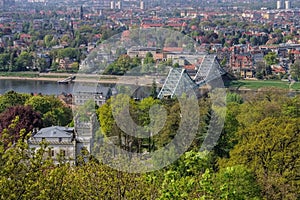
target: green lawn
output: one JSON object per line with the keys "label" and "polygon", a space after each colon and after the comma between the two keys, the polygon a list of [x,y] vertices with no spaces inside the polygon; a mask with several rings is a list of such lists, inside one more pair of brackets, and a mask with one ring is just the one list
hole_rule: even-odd
{"label": "green lawn", "polygon": [[67,75],[63,75],[65,74],[60,75],[59,73],[55,73],[55,75],[51,74],[44,73],[41,77],[39,72],[33,72],[27,71],[29,72],[0,72],[0,76],[7,77],[16,77],[33,78],[43,77],[46,78],[66,78],[70,76]]}
{"label": "green lawn", "polygon": [[0,72],[0,76],[4,76],[15,77],[23,77],[32,78],[40,76],[38,74],[38,72]]}
{"label": "green lawn", "polygon": [[292,85],[290,89],[289,82],[288,82],[277,80],[240,80],[238,81],[232,81],[229,85],[230,88],[244,88],[253,89],[257,89],[265,87],[275,87],[279,88],[288,89],[300,90],[300,82],[297,82]]}

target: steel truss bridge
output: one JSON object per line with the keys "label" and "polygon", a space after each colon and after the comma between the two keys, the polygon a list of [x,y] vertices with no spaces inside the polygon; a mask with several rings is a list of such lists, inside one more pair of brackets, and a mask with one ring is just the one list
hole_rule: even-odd
{"label": "steel truss bridge", "polygon": [[224,69],[220,66],[215,54],[209,54],[205,55],[199,55],[199,58],[202,59],[201,63],[195,64],[197,68],[197,72],[194,77],[190,76],[186,70],[182,68],[171,68],[167,77],[158,95],[158,98],[163,99],[161,98],[171,97],[171,98],[175,97],[179,97],[184,93],[188,95],[188,93],[193,92],[197,89],[219,78],[226,73]]}

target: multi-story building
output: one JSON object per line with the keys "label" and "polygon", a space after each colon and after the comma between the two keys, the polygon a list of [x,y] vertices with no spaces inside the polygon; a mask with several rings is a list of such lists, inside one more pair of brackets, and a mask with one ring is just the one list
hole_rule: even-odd
{"label": "multi-story building", "polygon": [[229,64],[231,69],[233,73],[241,77],[242,78],[252,78],[254,75],[254,60],[252,54],[243,52],[239,52],[234,48],[233,52],[231,54],[230,58],[230,62]]}
{"label": "multi-story building", "polygon": [[284,0],[277,0],[277,9],[283,9],[284,7]]}
{"label": "multi-story building", "polygon": [[111,88],[99,85],[92,87],[90,85],[78,84],[75,87],[73,96],[74,98],[74,104],[77,105],[81,105],[85,104],[88,100],[92,100],[99,106],[100,106],[106,102],[110,97],[112,94]]}
{"label": "multi-story building", "polygon": [[287,9],[291,9],[291,1],[289,0],[277,0],[277,9],[285,9],[283,8]]}
{"label": "multi-story building", "polygon": [[153,56],[153,57],[157,56],[155,55],[162,52],[162,50],[161,49],[154,47],[130,47],[132,48],[128,49],[127,54],[128,55],[132,58],[136,57],[141,58],[142,58],[142,59],[146,57],[146,54],[150,52]]}
{"label": "multi-story building", "polygon": [[145,1],[140,1],[140,8],[141,10],[145,10],[146,8],[146,6]]}
{"label": "multi-story building", "polygon": [[75,164],[78,150],[75,132],[74,128],[55,126],[51,126],[53,127],[49,127],[38,130],[33,131],[33,135],[28,141],[28,143],[30,148],[39,149],[42,142],[46,142],[49,148],[49,155],[45,155],[45,156],[49,156],[53,158],[55,163],[59,163],[57,159],[60,155],[66,161],[70,162],[71,164]]}
{"label": "multi-story building", "polygon": [[247,55],[235,55],[231,57],[231,65],[233,70],[240,73],[240,76],[243,78],[252,78],[254,75],[254,68],[252,56],[249,54]]}
{"label": "multi-story building", "polygon": [[285,0],[285,9],[291,9],[291,1],[287,0],[286,2]]}
{"label": "multi-story building", "polygon": [[67,127],[55,126],[44,128],[39,130],[35,130],[32,137],[28,140],[29,148],[36,150],[40,148],[41,143],[44,142],[47,144],[49,149],[45,157],[49,156],[54,159],[54,163],[59,164],[59,158],[72,164],[76,164],[77,159],[78,155],[81,155],[83,149],[84,149],[91,153],[93,152],[93,148],[95,136],[95,134],[98,129],[98,124],[95,113],[90,116],[91,117],[87,117],[87,120],[83,120],[84,116],[77,115],[74,120],[75,127]]}
{"label": "multi-story building", "polygon": [[6,8],[15,4],[15,1],[13,0],[0,0],[0,10],[4,8]]}

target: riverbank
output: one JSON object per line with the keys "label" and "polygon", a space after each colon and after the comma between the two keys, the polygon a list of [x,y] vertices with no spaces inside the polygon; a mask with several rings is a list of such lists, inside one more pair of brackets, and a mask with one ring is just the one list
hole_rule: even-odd
{"label": "riverbank", "polygon": [[61,80],[61,78],[57,78],[53,77],[49,78],[50,77],[25,77],[9,76],[0,76],[0,79],[5,80],[28,80],[43,81],[52,81],[56,82],[60,80]]}
{"label": "riverbank", "polygon": [[[110,84],[128,84],[144,86],[148,86],[152,85],[153,81],[154,80],[158,81],[163,77],[151,76],[123,76],[109,75],[87,74],[80,74],[58,73],[29,73],[9,72],[11,73],[7,73],[3,76],[0,72],[0,80],[21,80],[44,81],[51,81],[56,82],[61,81],[69,77],[75,76],[75,79],[71,81],[74,82],[99,83]],[[157,83],[158,86],[163,86],[159,83]]]}
{"label": "riverbank", "polygon": [[260,90],[264,88],[270,88],[270,87],[289,90],[295,91],[299,91],[300,89],[300,82],[295,82],[291,84],[287,81],[275,80],[239,80],[237,81],[231,81],[231,82],[227,87],[234,90]]}
{"label": "riverbank", "polygon": [[70,76],[69,74],[63,73],[48,73],[30,72],[1,72],[0,75],[0,79],[15,80],[32,80],[51,81],[57,81],[61,80]]}
{"label": "riverbank", "polygon": [[[131,84],[143,86],[148,86],[152,85],[154,79],[158,87],[161,87],[162,85],[160,80],[164,79],[166,77],[150,76],[123,76],[109,75],[87,74],[66,73],[48,72],[50,73],[27,72],[7,72],[5,73],[0,73],[0,79],[5,80],[21,80],[44,81],[51,81],[56,82],[61,81],[69,77],[76,76],[76,77],[72,82],[100,83],[109,84]],[[300,82],[296,82],[291,85],[288,81],[272,80],[237,80],[231,82],[225,86],[231,90],[259,90],[264,88],[271,87],[289,90],[296,91],[300,91]]]}

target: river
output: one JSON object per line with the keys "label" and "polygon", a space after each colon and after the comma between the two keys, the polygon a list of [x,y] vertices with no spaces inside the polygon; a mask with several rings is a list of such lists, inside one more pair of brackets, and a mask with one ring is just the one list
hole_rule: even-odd
{"label": "river", "polygon": [[[80,83],[76,82],[65,84],[60,84],[56,81],[34,80],[29,80],[9,79],[0,79],[0,95],[12,90],[19,93],[28,93],[28,94],[32,93],[37,94],[39,93],[47,95],[59,95],[63,93],[69,94],[71,93],[72,95],[74,88],[78,88],[75,86],[78,84],[90,85],[93,89],[98,84],[96,83]],[[115,88],[116,84],[112,83],[98,83],[99,85],[107,87]],[[141,86],[141,88],[146,88],[149,90],[150,87],[145,86]],[[113,88],[113,93],[116,92]],[[146,94],[148,92],[150,91],[146,91]],[[141,92],[145,92],[145,91],[141,91]]]}
{"label": "river", "polygon": [[[20,93],[38,93],[52,95],[59,95],[63,93],[73,93],[73,88],[75,83],[63,84],[59,84],[55,81],[33,80],[28,80],[6,79],[0,79],[0,95],[12,90],[17,92]],[[252,95],[250,94],[254,95],[258,92],[255,90],[244,90],[246,91],[241,90],[237,91],[236,90],[231,92],[237,92],[241,94],[241,95],[245,97],[245,94]],[[293,96],[300,93],[299,91],[292,91],[287,95],[292,96]],[[101,85],[106,86],[114,87],[114,84],[101,83]]]}
{"label": "river", "polygon": [[0,79],[0,94],[4,94],[8,91],[13,90],[20,93],[37,93],[53,95],[58,95],[62,93],[72,93],[73,89],[73,84],[59,84],[55,81],[51,81],[31,80],[16,80],[8,79],[10,80]]}

